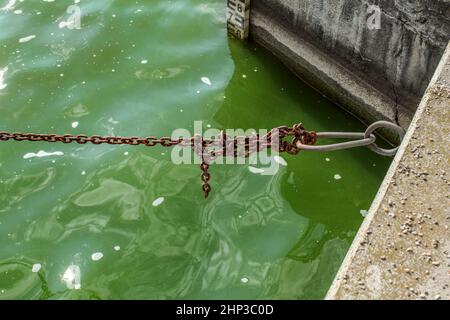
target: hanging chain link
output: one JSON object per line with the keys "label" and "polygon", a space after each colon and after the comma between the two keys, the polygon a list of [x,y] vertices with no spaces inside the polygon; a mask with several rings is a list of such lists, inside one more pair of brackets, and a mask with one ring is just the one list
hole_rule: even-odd
{"label": "hanging chain link", "polygon": [[[107,144],[114,145],[127,145],[136,146],[143,145],[149,147],[161,146],[166,147],[180,146],[193,148],[194,152],[201,157],[202,161],[200,167],[201,171],[202,189],[206,199],[212,190],[210,183],[211,176],[209,170],[211,161],[222,155],[237,157],[244,157],[248,158],[251,154],[270,148],[281,153],[285,152],[294,155],[298,154],[301,150],[300,145],[314,145],[317,141],[317,134],[314,132],[306,131],[302,124],[297,124],[291,127],[285,126],[278,127],[273,129],[265,135],[261,136],[257,134],[246,136],[229,137],[222,132],[218,139],[205,139],[201,136],[196,136],[189,138],[184,138],[174,139],[170,137],[159,137],[151,136],[143,138],[139,137],[104,136],[96,135],[89,136],[85,135],[78,135],[64,134],[65,135],[49,134],[22,133],[16,132],[11,133],[4,131],[0,132],[0,141],[7,141],[11,140],[18,141],[47,142],[53,143],[58,142],[66,144],[73,143],[84,144],[91,143],[95,145]],[[283,140],[287,137],[292,137],[291,141]],[[207,151],[212,148],[213,150]]]}

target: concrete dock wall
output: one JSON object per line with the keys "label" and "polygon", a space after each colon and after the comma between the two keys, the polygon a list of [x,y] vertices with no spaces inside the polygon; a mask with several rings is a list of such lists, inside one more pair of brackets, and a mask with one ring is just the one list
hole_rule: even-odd
{"label": "concrete dock wall", "polygon": [[443,299],[450,300],[449,268],[450,264],[450,244],[449,169],[450,161],[448,145],[450,133],[450,43],[425,94],[397,155],[392,164],[362,226],[359,231],[327,295],[327,299]]}
{"label": "concrete dock wall", "polygon": [[394,121],[406,128],[409,124],[422,96],[430,81],[448,42],[450,33],[450,2],[445,0],[260,0],[252,1],[251,14],[251,37],[265,46],[280,58],[296,73],[339,104],[366,122],[382,119]]}

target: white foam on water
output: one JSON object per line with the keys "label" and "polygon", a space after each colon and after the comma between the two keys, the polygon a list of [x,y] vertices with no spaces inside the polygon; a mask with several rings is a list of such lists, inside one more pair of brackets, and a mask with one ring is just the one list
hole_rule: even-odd
{"label": "white foam on water", "polygon": [[98,261],[102,259],[103,257],[103,253],[99,252],[95,252],[97,253],[93,253],[91,256],[91,259],[94,261]]}
{"label": "white foam on water", "polygon": [[81,289],[81,271],[79,266],[75,265],[70,265],[66,270],[63,275],[61,280],[65,283],[67,288],[77,290]]}
{"label": "white foam on water", "polygon": [[41,270],[42,266],[40,263],[36,263],[38,264],[34,264],[32,267],[32,272],[35,273],[39,272]]}
{"label": "white foam on water", "polygon": [[63,156],[64,154],[64,153],[59,151],[53,152],[51,153],[40,150],[42,151],[37,152],[39,153],[28,153],[23,156],[23,159],[28,159],[36,157],[40,158],[44,157],[53,156]]}
{"label": "white foam on water", "polygon": [[342,179],[341,175],[337,174],[335,174],[334,177],[335,180],[341,180]]}
{"label": "white foam on water", "polygon": [[241,279],[241,282],[244,283],[248,283],[249,281],[249,279],[245,277]]}
{"label": "white foam on water", "polygon": [[202,77],[201,80],[202,82],[209,86],[213,85],[212,84],[211,80],[207,77]]}
{"label": "white foam on water", "polygon": [[264,169],[254,167],[250,166],[249,165],[248,170],[252,173],[256,174],[260,174],[264,173]]}
{"label": "white foam on water", "polygon": [[157,199],[153,201],[153,204],[152,202],[153,207],[156,207],[160,205],[164,202],[165,198],[164,197],[161,197],[157,198]]}
{"label": "white foam on water", "polygon": [[114,247],[115,252],[116,251],[120,251],[121,247],[117,245],[115,246]]}
{"label": "white foam on water", "polygon": [[31,36],[27,36],[19,39],[19,43],[25,43],[30,41],[35,38],[36,38],[36,35],[29,35]]}
{"label": "white foam on water", "polygon": [[141,64],[147,64],[148,62],[148,60],[143,60],[142,59]]}
{"label": "white foam on water", "polygon": [[7,87],[7,84],[5,82],[5,75],[8,70],[8,67],[7,67],[0,69],[0,90],[1,90]]}
{"label": "white foam on water", "polygon": [[17,14],[21,14],[24,12],[21,10],[16,10],[12,13]]}
{"label": "white foam on water", "polygon": [[283,166],[287,166],[288,165],[284,158],[283,158],[280,156],[274,156],[274,158],[275,162],[276,162],[281,165]]}
{"label": "white foam on water", "polygon": [[329,158],[324,159],[327,161],[325,162],[330,162],[332,160]]}
{"label": "white foam on water", "polygon": [[83,171],[82,170],[81,175],[86,175],[86,173],[87,172]]}
{"label": "white foam on water", "polygon": [[9,1],[4,7],[0,8],[0,11],[8,11],[14,9],[14,5],[16,4],[17,0],[9,0]]}
{"label": "white foam on water", "polygon": [[367,210],[360,210],[360,214],[365,218],[367,216],[368,212]]}
{"label": "white foam on water", "polygon": [[77,121],[76,121],[71,124],[72,128],[77,128],[79,126],[79,122]]}

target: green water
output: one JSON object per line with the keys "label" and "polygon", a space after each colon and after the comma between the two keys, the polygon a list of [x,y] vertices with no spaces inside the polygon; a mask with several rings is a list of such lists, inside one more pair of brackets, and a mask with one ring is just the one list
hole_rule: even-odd
{"label": "green water", "polygon": [[[306,299],[323,298],[363,219],[361,211],[369,208],[390,161],[363,149],[325,154],[304,153],[298,156],[282,156],[289,163],[273,176],[262,176],[249,171],[248,165],[212,166],[213,192],[206,202],[201,194],[198,165],[175,166],[170,160],[170,150],[129,147],[0,142],[0,299],[245,299]],[[245,45],[227,37],[225,22],[225,0],[81,1],[81,30],[58,28],[59,23],[68,17],[66,10],[72,1],[18,1],[7,11],[9,1],[1,0],[0,14],[0,130],[54,133],[134,135],[167,135],[177,128],[192,129],[194,120],[203,120],[206,128],[269,128],[301,122],[310,130],[363,131],[364,126],[297,79],[272,56],[252,43]],[[44,157],[31,157],[41,150],[56,154]],[[155,208],[152,201],[163,196],[165,201]],[[73,277],[78,271],[80,280],[75,289]],[[102,252],[103,257],[95,262],[91,255]],[[202,76],[210,78],[211,86],[201,81]],[[26,42],[18,40],[32,35],[36,37]]]}

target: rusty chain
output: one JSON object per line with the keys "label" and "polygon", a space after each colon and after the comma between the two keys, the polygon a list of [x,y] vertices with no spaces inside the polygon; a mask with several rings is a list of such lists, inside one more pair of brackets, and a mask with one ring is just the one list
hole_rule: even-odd
{"label": "rusty chain", "polygon": [[[166,147],[170,147],[178,145],[185,147],[191,147],[201,157],[202,161],[200,167],[201,171],[202,189],[206,199],[212,189],[210,185],[211,176],[209,170],[211,160],[221,155],[230,155],[236,157],[249,157],[252,153],[259,152],[267,148],[275,149],[281,153],[285,152],[289,154],[295,155],[299,153],[301,149],[300,145],[314,145],[317,141],[317,134],[312,131],[307,131],[302,124],[297,124],[291,127],[283,126],[275,128],[263,136],[258,135],[230,137],[223,133],[216,139],[205,139],[201,136],[196,136],[186,139],[174,139],[170,137],[159,137],[151,136],[143,138],[139,137],[104,136],[96,135],[89,136],[85,135],[78,135],[64,134],[65,135],[49,134],[22,133],[16,132],[11,133],[4,131],[0,132],[0,141],[7,141],[11,140],[18,141],[47,142],[53,143],[58,142],[66,144],[73,143],[84,144],[91,143],[95,145],[105,144],[116,145],[127,145],[136,146],[143,145],[149,147],[159,146]],[[283,140],[287,137],[292,137],[291,141]],[[207,149],[211,147],[215,148],[211,152]],[[231,154],[228,150],[232,150]]]}

